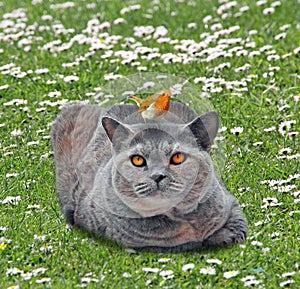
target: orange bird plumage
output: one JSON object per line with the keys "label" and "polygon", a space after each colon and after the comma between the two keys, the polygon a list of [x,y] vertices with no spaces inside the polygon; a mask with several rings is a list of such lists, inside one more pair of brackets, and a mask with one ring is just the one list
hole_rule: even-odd
{"label": "orange bird plumage", "polygon": [[141,113],[142,117],[145,119],[156,120],[163,117],[168,111],[170,106],[170,102],[171,92],[168,90],[164,90],[158,92],[153,95],[150,96],[145,99],[142,99],[135,96],[130,97],[130,99],[135,101],[139,107],[138,112]]}

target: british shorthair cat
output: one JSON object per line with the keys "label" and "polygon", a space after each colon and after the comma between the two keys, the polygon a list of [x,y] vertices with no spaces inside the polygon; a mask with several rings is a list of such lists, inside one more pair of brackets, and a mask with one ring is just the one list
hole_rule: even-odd
{"label": "british shorthair cat", "polygon": [[168,112],[162,119],[145,122],[141,115],[136,113],[137,105],[116,105],[109,108],[102,108],[96,105],[76,104],[67,106],[58,117],[53,126],[52,137],[56,167],[57,188],[62,210],[68,222],[74,226],[81,227],[100,235],[137,249],[174,252],[192,249],[203,246],[218,246],[245,241],[248,229],[247,222],[235,197],[228,192],[215,172],[214,167],[209,155],[209,151],[218,130],[219,118],[216,112],[211,111],[199,116],[194,111],[184,104],[172,102]]}

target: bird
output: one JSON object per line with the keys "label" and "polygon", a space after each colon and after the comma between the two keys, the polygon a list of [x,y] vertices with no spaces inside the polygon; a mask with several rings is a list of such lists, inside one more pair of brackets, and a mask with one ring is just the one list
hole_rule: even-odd
{"label": "bird", "polygon": [[134,96],[131,96],[130,99],[136,102],[137,105],[139,106],[138,111],[144,119],[155,120],[157,120],[161,118],[168,112],[170,105],[171,92],[168,90],[162,90],[152,95],[147,97],[146,99],[142,99],[138,97]]}

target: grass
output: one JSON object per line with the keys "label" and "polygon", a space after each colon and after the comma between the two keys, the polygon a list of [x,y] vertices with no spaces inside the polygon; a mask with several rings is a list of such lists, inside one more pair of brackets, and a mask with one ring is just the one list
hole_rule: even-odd
{"label": "grass", "polygon": [[[284,1],[267,1],[264,5],[248,0],[241,1],[228,10],[221,11],[222,4],[217,1],[134,1],[73,1],[74,7],[59,8],[49,1],[1,1],[0,22],[0,153],[1,157],[0,202],[0,288],[136,288],[241,288],[250,284],[256,288],[299,288],[299,224],[299,157],[300,89],[299,60],[300,50],[299,4],[297,0]],[[226,137],[226,165],[222,176],[229,190],[238,198],[249,221],[250,234],[246,244],[216,250],[200,249],[195,252],[176,254],[130,253],[119,245],[81,231],[67,228],[56,199],[54,166],[49,138],[50,124],[58,114],[63,99],[94,102],[98,87],[108,87],[114,80],[105,80],[108,74],[129,76],[145,69],[149,72],[165,73],[191,80],[199,94],[205,94],[221,116],[223,126],[228,129],[222,134]],[[48,44],[58,40],[57,49],[80,33],[89,36],[85,30],[89,20],[96,18],[112,25],[100,31],[96,36],[106,47],[89,54],[91,44],[74,42],[73,46],[65,50],[46,49]],[[148,61],[139,53],[134,65],[122,63],[122,54],[101,58],[105,52],[136,49],[128,37],[148,48],[159,48],[160,55]],[[163,26],[169,31],[166,36],[179,43],[167,41],[158,45],[156,38],[133,35],[135,27],[149,25],[156,27]],[[193,54],[191,47],[176,47],[182,40],[207,41],[207,48],[216,48],[221,41],[229,46],[218,47],[221,52],[229,54],[214,58],[211,49],[205,54]],[[170,52],[180,56],[182,62],[165,63],[162,55]],[[215,268],[215,275],[204,275],[200,270],[211,266]],[[142,4],[121,16],[120,10],[134,4]],[[216,33],[237,25],[238,29],[228,34]],[[79,76],[77,81],[67,82],[62,78],[71,75]],[[117,42],[107,40],[110,35],[121,35]],[[187,271],[181,270],[185,264],[194,264],[194,268]],[[144,268],[159,268],[157,273],[145,272]],[[208,264],[209,259],[219,259],[222,264]],[[223,273],[239,271],[227,280]],[[243,128],[243,132],[235,134],[230,131],[237,127]],[[112,24],[119,17],[125,18],[125,23]],[[203,23],[206,15],[211,15],[213,20]],[[53,91],[58,91],[62,94],[51,98]],[[196,23],[197,28],[189,28],[188,23]],[[78,63],[74,63],[79,56],[85,56]],[[62,25],[59,32],[55,27],[58,23]],[[268,7],[276,7],[265,15]],[[42,73],[36,69],[48,68]],[[242,86],[233,81],[242,81]],[[221,23],[223,28],[213,25]],[[224,80],[215,82],[216,77]],[[196,79],[205,76],[201,82]],[[199,48],[196,53],[205,50]],[[65,63],[74,64],[66,67]]]}

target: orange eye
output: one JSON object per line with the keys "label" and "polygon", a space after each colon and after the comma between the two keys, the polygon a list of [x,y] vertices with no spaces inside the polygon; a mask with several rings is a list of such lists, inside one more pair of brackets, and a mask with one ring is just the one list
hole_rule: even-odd
{"label": "orange eye", "polygon": [[134,155],[131,157],[131,161],[134,166],[141,167],[146,165],[146,161],[142,156],[138,155]]}
{"label": "orange eye", "polygon": [[183,153],[179,152],[177,153],[175,153],[171,158],[171,159],[170,163],[174,165],[178,165],[184,162],[185,158],[185,155]]}

